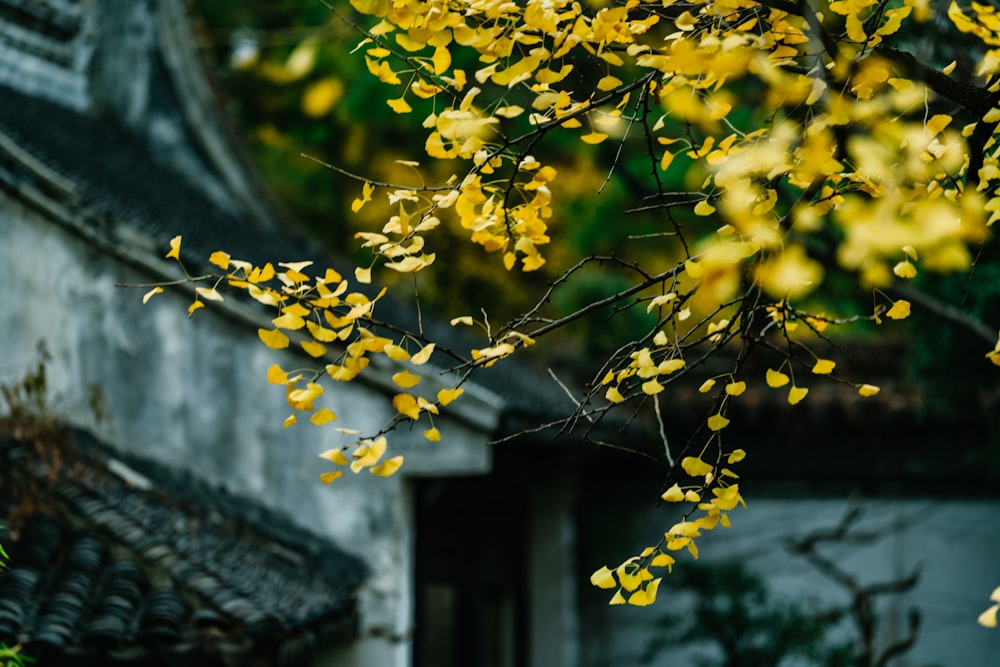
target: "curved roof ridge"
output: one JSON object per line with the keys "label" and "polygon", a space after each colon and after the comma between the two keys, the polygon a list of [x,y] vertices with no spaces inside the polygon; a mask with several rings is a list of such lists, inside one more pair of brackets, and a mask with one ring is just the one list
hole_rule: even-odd
{"label": "curved roof ridge", "polygon": [[180,0],[156,0],[157,10],[162,16],[157,23],[158,39],[165,64],[191,132],[214,167],[250,217],[263,228],[275,230],[291,219],[270,192],[254,166],[228,118],[221,108],[204,64],[195,47],[195,40],[186,11]]}

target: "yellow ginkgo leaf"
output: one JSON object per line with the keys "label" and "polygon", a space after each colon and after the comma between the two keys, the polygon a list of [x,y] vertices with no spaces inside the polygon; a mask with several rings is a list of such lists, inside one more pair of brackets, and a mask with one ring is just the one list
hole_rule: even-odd
{"label": "yellow ginkgo leaf", "polygon": [[616,574],[623,589],[630,592],[639,588],[642,580],[639,571],[633,567],[626,567],[631,564],[630,562],[617,567]]}
{"label": "yellow ginkgo leaf", "polygon": [[619,403],[624,401],[624,396],[620,392],[617,386],[611,386],[606,390],[605,398],[609,401],[613,403]]}
{"label": "yellow ginkgo leaf", "polygon": [[379,462],[387,447],[387,443],[385,437],[381,437],[375,440],[366,440],[360,443],[356,449],[351,455],[352,461],[350,465],[352,472],[358,473],[361,469],[372,466]]}
{"label": "yellow ginkgo leaf", "polygon": [[892,307],[884,314],[891,319],[898,320],[907,318],[910,314],[911,303],[905,300],[901,299],[894,302]]}
{"label": "yellow ginkgo leaf", "polygon": [[777,370],[769,369],[766,372],[766,383],[769,387],[778,388],[786,385],[789,381],[789,376]]}
{"label": "yellow ginkgo leaf", "polygon": [[224,270],[229,268],[231,257],[229,254],[222,251],[214,251],[209,258],[209,262]]}
{"label": "yellow ginkgo leaf", "polygon": [[1000,336],[998,336],[998,340],[993,350],[986,353],[985,357],[989,359],[994,365],[1000,366]]}
{"label": "yellow ginkgo leaf", "polygon": [[662,580],[658,578],[649,583],[646,587],[633,593],[628,600],[628,604],[634,606],[646,606],[651,605],[655,601],[659,583]]}
{"label": "yellow ginkgo leaf", "polygon": [[582,141],[588,144],[595,145],[600,143],[607,139],[608,135],[600,132],[592,131],[590,134],[584,135],[580,137]]}
{"label": "yellow ginkgo leaf", "polygon": [[305,326],[305,321],[302,317],[291,312],[288,312],[273,319],[272,318],[272,323],[277,329],[298,330]]}
{"label": "yellow ginkgo leaf", "polygon": [[703,199],[694,208],[694,213],[699,216],[707,216],[715,212],[716,209],[709,203],[707,199]]}
{"label": "yellow ginkgo leaf", "polygon": [[746,452],[741,449],[736,449],[728,455],[727,460],[727,464],[733,464],[743,460],[746,456]]}
{"label": "yellow ginkgo leaf", "polygon": [[665,151],[661,159],[660,163],[660,167],[661,171],[666,171],[669,167],[674,159],[675,155],[669,151]]}
{"label": "yellow ginkgo leaf", "polygon": [[452,58],[451,51],[445,46],[438,46],[435,51],[432,57],[432,63],[435,74],[439,75],[444,73],[451,66]]}
{"label": "yellow ginkgo leaf", "polygon": [[625,604],[626,601],[622,593],[620,588],[614,595],[610,601],[609,600],[609,605],[613,606]]}
{"label": "yellow ginkgo leaf", "polygon": [[460,396],[465,390],[461,388],[455,388],[453,389],[442,389],[437,394],[438,403],[442,406],[446,406]]}
{"label": "yellow ginkgo leaf", "polygon": [[392,380],[395,384],[403,388],[410,388],[419,383],[421,379],[420,376],[413,374],[405,370],[393,374]]}
{"label": "yellow ginkgo leaf", "polygon": [[432,442],[436,442],[440,441],[442,437],[440,431],[435,427],[433,427],[424,431],[423,430],[423,435],[427,440]]}
{"label": "yellow ginkgo leaf", "polygon": [[410,357],[409,353],[402,347],[391,343],[384,348],[383,353],[389,358],[395,361],[407,361]]}
{"label": "yellow ginkgo leaf", "polygon": [[313,118],[318,118],[328,113],[342,97],[345,90],[344,82],[335,77],[326,77],[309,85],[304,91],[301,102],[302,112]]}
{"label": "yellow ginkgo leaf", "polygon": [[414,420],[418,419],[420,410],[416,398],[409,394],[397,394],[392,400],[392,404],[398,413]]}
{"label": "yellow ginkgo leaf", "polygon": [[808,388],[792,386],[789,391],[787,400],[790,405],[795,405],[802,401],[808,393]]}
{"label": "yellow ginkgo leaf", "polygon": [[397,456],[386,460],[375,466],[370,468],[370,472],[375,475],[385,477],[389,477],[398,471],[402,465],[404,460],[404,456]]}
{"label": "yellow ginkgo leaf", "polygon": [[821,375],[830,374],[834,369],[836,365],[834,361],[826,359],[817,359],[817,360],[812,369],[812,373]]}
{"label": "yellow ginkgo leaf", "polygon": [[326,472],[321,474],[320,477],[321,481],[325,484],[329,484],[336,480],[344,475],[343,471],[339,471]]}
{"label": "yellow ginkgo leaf", "polygon": [[362,197],[358,198],[353,201],[351,206],[352,212],[357,212],[369,201],[371,201],[374,190],[374,186],[370,182],[365,182],[362,191]]}
{"label": "yellow ginkgo leaf", "polygon": [[716,383],[716,379],[708,379],[699,387],[698,391],[701,393],[707,393],[713,388]]}
{"label": "yellow ginkgo leaf", "polygon": [[407,103],[403,97],[387,100],[387,104],[396,114],[405,114],[412,111],[412,107]]}
{"label": "yellow ginkgo leaf", "polygon": [[355,277],[358,282],[364,284],[370,284],[372,279],[371,276],[371,267],[355,267]]}
{"label": "yellow ginkgo leaf", "polygon": [[330,461],[338,465],[347,465],[348,461],[342,449],[337,448],[326,451],[320,454],[319,457]]}
{"label": "yellow ginkgo leaf", "polygon": [[661,496],[662,499],[667,502],[681,502],[684,498],[684,493],[676,482],[665,492]]}
{"label": "yellow ginkgo leaf", "polygon": [[864,397],[869,397],[877,395],[880,391],[880,387],[874,385],[868,384],[863,384],[858,387],[858,394]]}
{"label": "yellow ginkgo leaf", "polygon": [[310,418],[310,422],[317,426],[321,426],[337,419],[335,413],[327,408],[322,408],[316,411]]}
{"label": "yellow ginkgo leaf", "polygon": [[998,611],[1000,611],[1000,604],[994,604],[979,615],[977,622],[984,627],[992,628],[996,628],[998,624]]}
{"label": "yellow ginkgo leaf", "polygon": [[282,314],[289,314],[301,317],[305,317],[309,315],[311,311],[300,303],[296,302],[281,309]]}
{"label": "yellow ginkgo leaf", "polygon": [[674,358],[665,360],[657,366],[657,374],[671,374],[685,367],[686,363],[684,359]]}
{"label": "yellow ginkgo leaf", "polygon": [[174,237],[170,240],[169,245],[170,250],[168,252],[165,256],[168,259],[177,259],[179,262],[179,255],[182,237],[179,235]]}
{"label": "yellow ginkgo leaf", "polygon": [[215,288],[197,287],[196,292],[197,295],[208,301],[224,301],[224,298]]}
{"label": "yellow ginkgo leaf", "polygon": [[196,300],[189,306],[187,311],[189,316],[190,317],[195,311],[205,307],[205,303],[198,299],[194,299]]}
{"label": "yellow ginkgo leaf", "polygon": [[302,78],[311,71],[315,64],[318,47],[318,43],[315,38],[309,37],[298,44],[290,54],[285,63],[283,68],[284,82],[293,81]]}
{"label": "yellow ginkgo leaf", "polygon": [[675,524],[664,534],[667,539],[674,537],[685,537],[692,538],[701,536],[701,533],[697,524],[690,521],[682,521]]}
{"label": "yellow ginkgo leaf", "polygon": [[913,264],[909,261],[903,261],[896,264],[893,268],[893,273],[898,277],[902,279],[912,279],[917,275],[917,271]]}
{"label": "yellow ginkgo leaf", "polygon": [[289,383],[288,374],[281,369],[279,365],[273,364],[268,368],[267,377],[267,381],[272,384],[284,385]]}
{"label": "yellow ginkgo leaf", "polygon": [[297,422],[297,418],[295,414],[291,414],[285,419],[283,423],[283,428],[288,428],[293,425]]}
{"label": "yellow ginkgo leaf", "polygon": [[524,108],[516,105],[511,105],[498,108],[494,111],[494,115],[506,118],[514,118],[524,113]]}
{"label": "yellow ginkgo leaf", "polygon": [[142,302],[145,305],[154,295],[162,293],[164,291],[161,287],[157,286],[143,295]]}
{"label": "yellow ginkgo leaf", "polygon": [[951,116],[941,113],[932,115],[925,126],[927,129],[927,133],[934,137],[940,134],[942,130],[950,125],[952,120]]}
{"label": "yellow ginkgo leaf", "polygon": [[419,271],[433,263],[436,254],[432,253],[431,254],[423,255],[419,257],[415,256],[409,256],[395,262],[389,262],[385,264],[386,268],[402,273],[411,273]]}
{"label": "yellow ginkgo leaf", "polygon": [[268,347],[272,349],[282,349],[287,348],[289,344],[289,340],[287,336],[279,330],[267,330],[259,327],[258,334],[262,342]]}
{"label": "yellow ginkgo leaf", "polygon": [[590,578],[591,584],[599,588],[606,589],[614,588],[617,584],[612,571],[607,566],[603,566],[593,573]]}
{"label": "yellow ginkgo leaf", "polygon": [[721,414],[715,414],[708,418],[707,424],[711,431],[719,431],[725,428],[731,421]]}
{"label": "yellow ginkgo leaf", "polygon": [[696,457],[686,457],[681,461],[681,465],[687,474],[693,477],[702,477],[713,471],[713,466]]}
{"label": "yellow ginkgo leaf", "polygon": [[645,394],[650,395],[654,395],[662,391],[663,391],[664,387],[658,382],[654,379],[646,381],[642,385],[642,390]]}
{"label": "yellow ginkgo leaf", "polygon": [[435,348],[435,343],[430,343],[422,348],[409,359],[415,365],[421,365],[426,363],[430,358]]}
{"label": "yellow ginkgo leaf", "polygon": [[326,354],[327,348],[320,343],[311,341],[302,341],[300,344],[303,349],[312,357],[317,358]]}
{"label": "yellow ginkgo leaf", "polygon": [[654,556],[651,562],[651,566],[656,567],[667,567],[672,569],[672,565],[677,561],[670,555],[662,552]]}
{"label": "yellow ginkgo leaf", "polygon": [[597,89],[603,91],[608,91],[622,85],[622,80],[614,76],[608,75],[599,80],[597,84]]}
{"label": "yellow ginkgo leaf", "polygon": [[746,382],[742,381],[738,381],[736,382],[732,382],[726,385],[725,390],[728,395],[736,397],[741,395],[745,392],[746,388]]}
{"label": "yellow ginkgo leaf", "polygon": [[320,342],[333,342],[337,337],[336,332],[330,329],[325,328],[312,321],[307,321],[306,325],[310,333],[314,339]]}
{"label": "yellow ginkgo leaf", "polygon": [[324,392],[322,385],[314,382],[309,382],[305,388],[299,389],[294,388],[294,385],[286,385],[287,398],[290,404],[294,404],[293,407],[300,410],[310,410],[313,408],[300,405],[310,402],[322,395]]}

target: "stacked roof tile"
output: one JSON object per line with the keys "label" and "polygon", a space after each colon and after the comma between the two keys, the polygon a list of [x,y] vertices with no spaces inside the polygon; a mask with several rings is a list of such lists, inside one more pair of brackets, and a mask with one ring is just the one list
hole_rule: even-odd
{"label": "stacked roof tile", "polygon": [[[87,655],[113,664],[183,659],[200,664],[304,664],[324,648],[352,637],[356,626],[355,590],[365,574],[362,562],[252,501],[207,486],[173,470],[137,460],[101,459],[106,454],[83,434],[82,464],[59,474],[50,486],[41,459],[27,446],[9,440],[3,449],[5,482],[20,474],[32,474],[46,490],[38,502],[50,511],[36,512],[2,539],[10,557],[9,567],[0,576],[0,641],[25,644],[27,653],[49,664],[68,664]],[[6,498],[8,508],[24,499]]]}

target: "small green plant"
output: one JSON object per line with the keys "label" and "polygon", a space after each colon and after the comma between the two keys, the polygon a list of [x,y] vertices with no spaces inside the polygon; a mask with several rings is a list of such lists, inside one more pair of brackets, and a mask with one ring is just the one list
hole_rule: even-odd
{"label": "small green plant", "polygon": [[25,665],[36,662],[35,660],[23,654],[21,645],[17,644],[10,646],[5,643],[0,642],[0,667],[25,667]]}
{"label": "small green plant", "polygon": [[[31,658],[21,654],[22,647],[18,644],[12,646],[0,641],[0,667],[24,667],[26,664],[35,662]],[[6,569],[9,560],[9,556],[1,543],[0,543],[0,570]],[[5,528],[1,524],[0,529]]]}

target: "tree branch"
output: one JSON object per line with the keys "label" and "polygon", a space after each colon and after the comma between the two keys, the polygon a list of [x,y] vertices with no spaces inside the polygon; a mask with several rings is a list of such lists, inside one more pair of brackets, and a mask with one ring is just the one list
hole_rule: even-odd
{"label": "tree branch", "polygon": [[996,329],[993,329],[982,321],[950,305],[946,304],[923,292],[907,286],[895,286],[889,291],[923,308],[937,317],[949,321],[962,327],[992,345],[996,342],[997,336]]}

